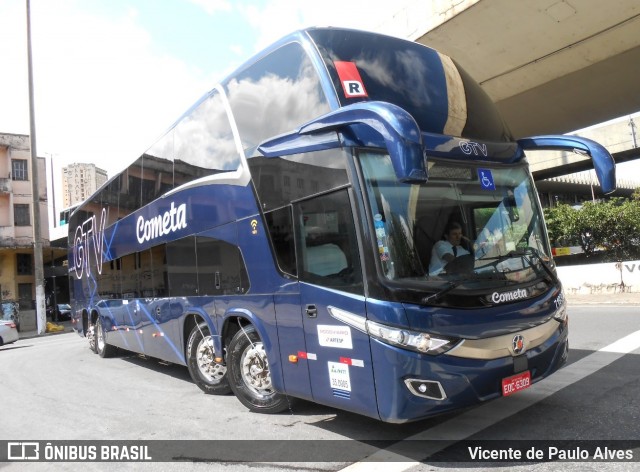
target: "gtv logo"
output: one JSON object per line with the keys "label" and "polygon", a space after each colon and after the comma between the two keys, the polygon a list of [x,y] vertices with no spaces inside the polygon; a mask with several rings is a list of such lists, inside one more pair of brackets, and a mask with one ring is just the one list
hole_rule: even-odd
{"label": "gtv logo", "polygon": [[459,146],[463,153],[467,155],[474,155],[476,156],[481,155],[487,158],[488,152],[486,144],[481,144],[476,142],[468,141],[460,141]]}
{"label": "gtv logo", "polygon": [[99,275],[102,271],[103,249],[103,237],[106,221],[106,209],[103,207],[99,221],[95,214],[77,226],[74,237],[73,260],[73,265],[72,269],[77,279],[81,279],[86,269],[87,276],[91,274],[91,265],[89,262],[89,257],[92,253],[93,255]]}

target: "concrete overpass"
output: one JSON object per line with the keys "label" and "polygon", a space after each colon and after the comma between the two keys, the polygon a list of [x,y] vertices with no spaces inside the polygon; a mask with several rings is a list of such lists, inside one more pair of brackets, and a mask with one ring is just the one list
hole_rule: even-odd
{"label": "concrete overpass", "polygon": [[[451,56],[480,83],[497,105],[516,138],[544,134],[565,134],[626,115],[629,122],[593,131],[576,133],[596,140],[609,149],[618,164],[640,158],[636,125],[640,123],[640,56],[640,0],[487,0],[406,0],[399,3],[397,14],[379,26],[381,31],[425,44]],[[533,174],[541,190],[549,192],[580,184],[583,191],[594,189],[590,176],[573,176],[567,180],[560,176],[593,168],[589,160],[570,153],[536,153],[530,159]],[[617,195],[628,196],[639,183],[623,179],[619,170]]]}
{"label": "concrete overpass", "polygon": [[640,111],[640,97],[638,79],[640,75],[640,2],[636,0],[614,0],[610,2],[599,0],[443,0],[435,2],[420,0],[407,0],[395,15],[382,25],[382,30],[428,45],[454,58],[479,82],[496,103],[516,137],[566,133],[628,114]]}
{"label": "concrete overpass", "polygon": [[396,14],[382,25],[383,30],[425,44],[453,57],[481,84],[498,106],[516,137],[569,132],[640,110],[640,94],[637,87],[640,74],[640,2],[636,0],[614,0],[610,2],[599,0],[455,0],[431,2],[408,0]]}

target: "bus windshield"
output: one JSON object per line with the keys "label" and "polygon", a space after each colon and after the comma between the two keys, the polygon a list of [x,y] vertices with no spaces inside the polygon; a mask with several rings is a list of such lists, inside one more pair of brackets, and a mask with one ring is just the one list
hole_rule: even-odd
{"label": "bus windshield", "polygon": [[[550,267],[551,262],[549,245],[545,235],[538,199],[525,164],[507,166],[484,162],[461,162],[430,159],[428,163],[429,181],[421,184],[401,183],[397,181],[390,158],[387,154],[369,151],[361,151],[359,157],[365,183],[366,195],[370,208],[382,275],[387,281],[400,282],[433,293],[457,288],[482,291],[525,284],[530,285],[543,280],[553,281],[555,274]],[[441,259],[447,238],[447,230],[453,227],[457,229],[460,244],[450,262]]]}

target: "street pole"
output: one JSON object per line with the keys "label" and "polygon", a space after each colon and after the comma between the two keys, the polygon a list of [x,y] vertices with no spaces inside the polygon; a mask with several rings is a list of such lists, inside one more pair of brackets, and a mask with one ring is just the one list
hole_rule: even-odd
{"label": "street pole", "polygon": [[55,194],[54,173],[53,154],[50,154],[50,160],[51,182],[51,195],[52,199],[53,217],[53,227],[57,229],[58,214],[57,216],[56,207]]}
{"label": "street pole", "polygon": [[35,277],[36,293],[36,312],[37,332],[40,336],[45,333],[46,327],[45,295],[44,290],[44,277],[42,243],[40,221],[40,202],[38,185],[39,179],[37,150],[36,145],[36,136],[34,102],[33,83],[32,51],[31,42],[30,0],[26,0],[27,28],[28,77],[29,91],[30,135],[30,145],[32,172],[32,191],[34,254]]}

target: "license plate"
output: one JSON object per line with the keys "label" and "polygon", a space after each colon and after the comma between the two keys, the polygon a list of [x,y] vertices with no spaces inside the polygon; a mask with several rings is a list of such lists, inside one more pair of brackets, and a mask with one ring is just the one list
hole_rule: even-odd
{"label": "license plate", "polygon": [[531,376],[530,371],[527,371],[505,378],[502,381],[502,392],[503,396],[507,396],[528,388],[531,384]]}

